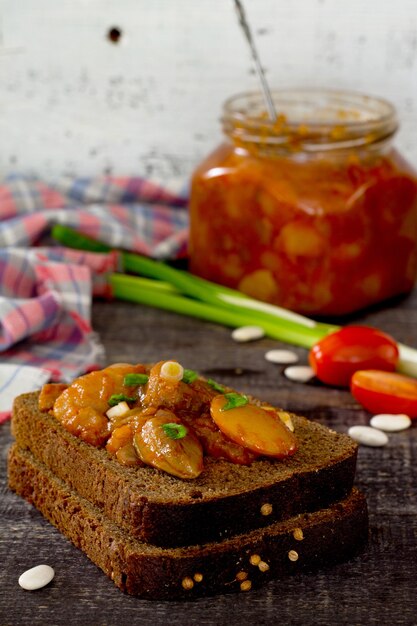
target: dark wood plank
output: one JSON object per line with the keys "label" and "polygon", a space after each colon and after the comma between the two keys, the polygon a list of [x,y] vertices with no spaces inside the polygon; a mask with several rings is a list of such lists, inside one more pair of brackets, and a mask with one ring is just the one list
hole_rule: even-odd
{"label": "dark wood plank", "polygon": [[[314,574],[303,575],[271,583],[261,590],[246,594],[219,596],[190,603],[146,602],[123,594],[78,550],[69,543],[30,506],[7,489],[5,473],[6,454],[11,438],[8,423],[0,428],[1,445],[0,524],[0,625],[41,624],[123,625],[132,623],[149,624],[227,624],[237,620],[242,624],[292,624],[407,625],[417,624],[417,595],[415,591],[417,572],[417,428],[390,436],[389,446],[381,449],[360,448],[356,483],[367,493],[370,512],[371,534],[367,550],[354,560]],[[292,383],[282,375],[282,368],[265,362],[264,352],[280,344],[268,339],[249,344],[235,344],[230,337],[230,331],[223,327],[128,303],[95,303],[93,322],[107,349],[107,361],[150,361],[175,357],[185,365],[240,389],[292,410],[303,413],[340,431],[346,431],[350,425],[368,422],[369,415],[358,407],[347,391],[327,388],[317,383],[304,385]],[[375,325],[395,335],[398,340],[417,347],[417,293],[410,297],[371,311],[355,320]],[[56,569],[56,578],[47,588],[31,593],[21,590],[16,580],[22,571],[44,561]],[[306,350],[296,349],[302,360],[306,360]]]}

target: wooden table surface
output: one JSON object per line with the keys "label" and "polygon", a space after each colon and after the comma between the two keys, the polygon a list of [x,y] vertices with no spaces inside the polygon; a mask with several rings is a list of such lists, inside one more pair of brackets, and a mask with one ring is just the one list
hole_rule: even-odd
{"label": "wooden table surface", "polygon": [[[391,435],[385,448],[360,448],[356,483],[367,495],[370,514],[370,540],[366,551],[354,560],[314,574],[304,574],[270,583],[265,588],[253,592],[219,596],[190,602],[148,602],[122,594],[103,573],[41,517],[35,509],[7,489],[6,480],[6,451],[11,440],[10,427],[8,423],[0,427],[1,446],[0,527],[0,625],[76,625],[181,624],[254,624],[328,625],[335,624],[392,626],[417,624],[417,428]],[[368,424],[369,414],[361,410],[347,391],[327,388],[315,382],[304,385],[287,381],[280,367],[269,363],[263,358],[266,351],[281,344],[268,339],[248,344],[236,344],[230,337],[230,329],[129,303],[105,302],[94,304],[93,323],[107,349],[107,362],[124,361],[150,361],[175,357],[186,366],[272,403],[306,415],[339,431],[346,431],[352,424]],[[399,341],[417,347],[417,292],[408,298],[357,317],[355,321],[372,324],[394,335]],[[18,586],[18,577],[24,570],[41,563],[51,564],[56,572],[54,581],[42,590],[27,593]],[[306,350],[296,348],[302,363],[306,360]]]}

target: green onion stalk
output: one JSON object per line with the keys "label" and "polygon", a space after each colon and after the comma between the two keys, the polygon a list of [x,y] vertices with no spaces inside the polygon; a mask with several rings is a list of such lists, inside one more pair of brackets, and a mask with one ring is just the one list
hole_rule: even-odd
{"label": "green onion stalk", "polygon": [[[325,336],[340,329],[340,326],[315,321],[286,309],[259,301],[232,289],[211,282],[170,266],[162,261],[158,261],[136,254],[120,251],[124,273],[115,273],[110,275],[109,280],[113,296],[118,299],[143,304],[235,328],[247,325],[256,325],[262,327],[266,336],[279,341],[308,349]],[[110,252],[112,248],[66,226],[56,225],[52,231],[53,238],[68,247],[95,252]],[[417,378],[417,349],[398,343],[400,357],[397,369],[401,373]]]}

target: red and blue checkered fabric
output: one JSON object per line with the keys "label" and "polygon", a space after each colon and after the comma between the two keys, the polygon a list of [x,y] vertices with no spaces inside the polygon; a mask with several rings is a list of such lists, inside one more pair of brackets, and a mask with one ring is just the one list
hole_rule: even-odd
{"label": "red and blue checkered fabric", "polygon": [[88,253],[52,245],[49,236],[51,227],[56,224],[64,224],[116,248],[121,248],[161,259],[179,258],[186,255],[188,230],[187,192],[170,191],[152,182],[137,178],[65,179],[53,184],[47,184],[34,178],[10,176],[0,184],[0,418],[7,413],[14,388],[20,392],[28,391],[36,384],[47,379],[67,381],[103,364],[104,351],[91,326],[92,295],[108,296],[108,274],[119,269],[118,253]]}

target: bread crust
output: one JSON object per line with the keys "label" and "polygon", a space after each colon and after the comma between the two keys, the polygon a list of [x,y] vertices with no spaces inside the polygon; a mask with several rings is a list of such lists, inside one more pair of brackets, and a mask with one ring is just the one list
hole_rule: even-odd
{"label": "bread crust", "polygon": [[38,392],[18,396],[13,407],[12,429],[19,447],[28,450],[71,488],[98,508],[113,522],[141,541],[165,547],[190,545],[220,540],[289,518],[297,514],[321,509],[346,496],[352,488],[356,467],[357,445],[348,437],[298,416],[292,416],[300,448],[294,456],[283,461],[257,460],[249,466],[239,466],[223,460],[206,459],[204,473],[193,481],[182,480],[150,467],[131,468],[123,466],[103,449],[93,447],[67,432],[54,417],[38,410]]}
{"label": "bread crust", "polygon": [[247,590],[263,584],[270,580],[302,570],[319,568],[353,556],[362,548],[367,539],[367,511],[365,497],[355,488],[345,499],[313,513],[304,513],[260,529],[215,543],[178,548],[162,548],[141,542],[114,524],[96,507],[74,492],[28,451],[14,445],[9,452],[9,484],[12,489],[37,507],[41,513],[108,575],[121,590],[147,599],[187,599],[222,592]]}

